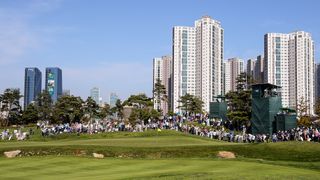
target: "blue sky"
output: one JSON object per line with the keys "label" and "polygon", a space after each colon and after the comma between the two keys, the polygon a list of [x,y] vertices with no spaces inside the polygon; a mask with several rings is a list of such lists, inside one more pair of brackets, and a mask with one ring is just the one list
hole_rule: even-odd
{"label": "blue sky", "polygon": [[225,58],[238,57],[245,59],[252,58],[263,53],[263,35],[268,32],[280,32],[287,33],[299,30],[303,30],[311,33],[315,42],[316,50],[316,62],[320,57],[320,1],[314,0],[228,0],[221,1],[215,0],[116,0],[112,1],[101,0],[1,0],[0,8],[0,92],[9,87],[17,87],[23,89],[25,67],[39,67],[43,74],[45,67],[59,66],[63,71],[63,89],[70,89],[72,94],[81,96],[85,98],[89,95],[90,89],[95,86],[100,87],[103,99],[106,102],[109,92],[117,92],[122,99],[134,93],[144,92],[151,96],[152,86],[152,58],[164,55],[171,54],[172,43],[172,27],[176,25],[193,26],[194,21],[205,15],[209,15],[213,18],[220,21],[225,31]]}

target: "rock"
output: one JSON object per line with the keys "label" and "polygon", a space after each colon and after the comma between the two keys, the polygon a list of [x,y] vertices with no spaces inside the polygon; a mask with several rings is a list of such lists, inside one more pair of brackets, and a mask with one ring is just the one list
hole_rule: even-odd
{"label": "rock", "polygon": [[103,154],[93,153],[93,157],[101,159],[105,158],[104,157],[104,155]]}
{"label": "rock", "polygon": [[14,150],[16,151],[12,151],[4,152],[4,155],[8,158],[13,158],[20,154],[21,152],[21,150]]}
{"label": "rock", "polygon": [[217,156],[221,158],[232,159],[236,158],[235,154],[233,152],[225,151],[219,151],[217,155]]}

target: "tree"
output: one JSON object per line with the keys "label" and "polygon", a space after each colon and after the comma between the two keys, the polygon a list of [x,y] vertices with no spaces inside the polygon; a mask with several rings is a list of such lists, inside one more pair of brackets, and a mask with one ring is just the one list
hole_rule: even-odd
{"label": "tree", "polygon": [[132,106],[133,108],[129,118],[129,120],[132,124],[133,123],[137,120],[142,120],[146,122],[147,121],[151,118],[158,118],[160,115],[160,113],[154,113],[153,105],[152,98],[147,97],[145,94],[139,94],[137,95],[131,95],[128,99],[124,101],[123,105],[125,105]]}
{"label": "tree", "polygon": [[153,92],[154,96],[153,99],[154,97],[154,101],[157,105],[157,109],[159,113],[161,110],[162,101],[163,102],[168,102],[167,100],[166,89],[164,85],[162,84],[160,79],[158,78],[157,77]]}
{"label": "tree", "polygon": [[25,124],[36,123],[38,120],[38,115],[39,113],[37,109],[34,104],[29,104],[25,110],[23,111],[22,116],[22,123]]}
{"label": "tree", "polygon": [[93,118],[99,117],[98,116],[99,105],[90,97],[88,97],[84,104],[84,113],[88,115],[89,117],[90,122],[92,119]]}
{"label": "tree", "polygon": [[81,106],[85,103],[83,101],[80,97],[70,96],[61,96],[56,103],[54,107],[53,114],[53,119],[52,123],[65,123],[80,122],[80,121],[84,114],[84,108]]}
{"label": "tree", "polygon": [[135,124],[139,117],[139,113],[137,109],[132,109],[132,111],[128,119],[131,124]]}
{"label": "tree", "polygon": [[98,113],[98,117],[102,119],[106,118],[107,116],[112,114],[110,107],[110,105],[106,103],[105,102],[104,106],[99,109]]}
{"label": "tree", "polygon": [[153,119],[159,119],[160,115],[161,116],[160,112],[159,112],[156,110],[152,109],[150,112],[150,118]]}
{"label": "tree", "polygon": [[35,108],[36,108],[38,112],[38,116],[40,120],[47,121],[51,121],[52,119],[52,115],[53,105],[51,97],[48,91],[44,90],[37,96],[35,103]]}
{"label": "tree", "polygon": [[119,98],[116,102],[116,107],[115,105],[116,110],[115,108],[117,115],[117,117],[122,120],[123,118],[123,102],[122,104],[120,99]]}
{"label": "tree", "polygon": [[298,121],[298,125],[303,126],[310,126],[311,124],[311,118],[309,112],[308,114],[309,108],[306,101],[305,101],[303,97],[301,97],[297,106],[297,111],[299,120]]}
{"label": "tree", "polygon": [[131,95],[128,99],[124,101],[123,105],[133,106],[133,107],[141,109],[147,107],[152,107],[153,105],[152,99],[148,97],[144,94],[140,94],[136,95]]}
{"label": "tree", "polygon": [[16,124],[20,123],[22,110],[19,102],[20,98],[24,96],[20,95],[20,90],[18,89],[6,89],[3,94],[0,95],[0,100],[2,104],[1,111],[2,120],[2,124],[3,126],[7,126],[10,124]]}
{"label": "tree", "polygon": [[202,111],[203,101],[197,97],[189,94],[188,93],[183,96],[180,97],[179,103],[181,103],[181,106],[178,107],[185,111],[185,115],[188,116],[192,114],[201,113],[202,113]]}
{"label": "tree", "polygon": [[249,126],[250,122],[252,109],[251,100],[252,99],[251,94],[251,90],[249,87],[245,87],[247,86],[247,77],[246,73],[242,73],[237,77],[236,81],[237,85],[237,91],[231,91],[229,92],[225,95],[227,100],[228,105],[228,109],[227,116],[230,121],[231,119],[234,126],[235,126],[238,131],[242,125],[244,125]]}
{"label": "tree", "polygon": [[187,93],[187,94],[184,95],[179,98],[181,99],[177,102],[181,103],[181,106],[178,107],[185,111],[185,115],[188,115],[190,111],[190,108],[193,96]]}

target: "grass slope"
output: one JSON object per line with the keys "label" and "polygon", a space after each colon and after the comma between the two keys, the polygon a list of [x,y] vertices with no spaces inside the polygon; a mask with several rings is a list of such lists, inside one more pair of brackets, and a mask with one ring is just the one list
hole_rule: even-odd
{"label": "grass slope", "polygon": [[60,178],[69,179],[124,179],[128,178],[133,179],[218,179],[319,179],[320,175],[319,171],[274,165],[263,164],[259,163],[224,160],[183,159],[170,159],[155,160],[133,159],[116,159],[110,158],[101,160],[89,158],[73,157],[54,157],[46,156],[44,157],[29,157],[12,159],[0,160],[0,179],[56,179]]}
{"label": "grass slope", "polygon": [[[172,131],[149,131],[141,133],[133,133],[123,132],[88,135],[65,134],[43,138],[38,132],[27,141],[0,141],[0,179],[54,179],[58,178],[73,179],[188,179],[305,179],[320,179],[320,143],[296,142],[268,143],[255,144],[231,143],[208,139]],[[237,160],[224,160],[216,158],[216,153],[221,150],[234,152],[237,156]],[[22,157],[7,159],[3,157],[3,151],[22,149]],[[92,158],[92,152],[104,154],[108,158],[100,160]]]}
{"label": "grass slope", "polygon": [[82,135],[78,136],[73,134],[70,135],[66,134],[47,138],[37,137],[27,141],[20,141],[0,142],[0,156],[5,151],[20,149],[26,155],[76,155],[81,151],[90,156],[93,152],[101,153],[108,157],[150,158],[214,158],[217,152],[222,150],[235,152],[238,157],[261,159],[275,161],[281,160],[286,161],[315,162],[320,161],[320,143],[298,142],[266,143],[257,144],[231,143],[193,136],[182,133],[170,131],[164,131],[160,132],[152,131],[138,133],[118,132],[120,133],[107,133],[92,135]]}

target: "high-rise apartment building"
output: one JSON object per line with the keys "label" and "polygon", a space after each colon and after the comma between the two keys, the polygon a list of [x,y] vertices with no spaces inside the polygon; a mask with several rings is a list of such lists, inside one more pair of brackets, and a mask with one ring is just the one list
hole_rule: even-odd
{"label": "high-rise apartment building", "polygon": [[214,20],[208,16],[205,16],[196,21],[194,27],[187,27],[177,26],[173,28],[173,81],[172,79],[173,94],[172,105],[174,112],[180,112],[179,105],[179,98],[187,93],[195,95],[204,101],[204,110],[209,112],[209,103],[212,102],[215,96],[223,94],[222,82],[223,80],[222,74],[223,68],[223,30],[219,21]]}
{"label": "high-rise apartment building", "polygon": [[257,55],[257,59],[255,63],[255,66],[253,78],[255,83],[263,83],[264,81],[264,60],[263,56],[259,55],[258,57]]}
{"label": "high-rise apartment building", "polygon": [[161,109],[165,115],[169,110],[169,105],[171,101],[171,85],[172,65],[172,60],[171,56],[164,56],[160,58],[154,58],[153,61],[153,90],[154,90],[156,82],[157,82],[158,78],[164,86],[166,90],[166,100],[159,100],[162,102],[158,102],[158,99],[154,97],[156,96],[153,93],[154,99],[154,109]]}
{"label": "high-rise apartment building", "polygon": [[224,31],[221,26],[220,22],[215,20],[208,16],[203,16],[200,20],[195,21],[196,35],[196,95],[203,100],[204,104],[204,110],[209,112],[209,105],[214,99],[214,97],[223,94],[222,89],[223,79],[222,75],[223,65],[223,53],[224,51],[223,46],[224,39],[223,37]]}
{"label": "high-rise apartment building", "polygon": [[41,71],[37,68],[31,67],[27,68],[25,68],[25,72],[24,91],[24,110],[31,102],[35,101],[36,97],[41,93],[42,83],[42,75]]}
{"label": "high-rise apartment building", "polygon": [[255,75],[255,72],[256,60],[252,59],[248,59],[250,60],[247,60],[247,66],[246,71],[247,75],[254,79]]}
{"label": "high-rise apartment building", "polygon": [[101,105],[102,103],[102,99],[100,95],[100,88],[96,87],[93,87],[90,91],[90,97],[95,101],[97,105]]}
{"label": "high-rise apartment building", "polygon": [[319,64],[315,64],[315,104],[316,102],[320,97],[320,64],[318,63]]}
{"label": "high-rise apartment building", "polygon": [[308,113],[313,114],[314,112],[314,72],[314,43],[310,34],[303,31],[299,31],[287,34],[277,33],[269,33],[265,35],[265,72],[264,81],[270,83],[277,85],[282,87],[281,94],[282,106],[297,109],[297,108],[302,100],[308,107]]}
{"label": "high-rise apartment building", "polygon": [[237,84],[236,80],[239,75],[243,72],[244,72],[244,63],[242,59],[236,58],[230,58],[232,59],[227,59],[229,60],[225,62],[225,94],[229,92],[230,91],[236,91],[237,89]]}
{"label": "high-rise apartment building", "polygon": [[62,71],[60,68],[54,67],[50,67],[52,68],[46,68],[46,78],[45,82],[46,86],[45,88],[49,93],[53,102],[55,103],[62,94]]}
{"label": "high-rise apartment building", "polygon": [[196,35],[194,27],[187,27],[177,26],[173,28],[173,53],[172,66],[173,70],[172,75],[172,98],[171,102],[173,111],[176,112],[181,112],[179,106],[181,105],[179,102],[180,97],[188,93],[188,94],[195,95],[195,69],[196,63],[195,58],[196,54]]}
{"label": "high-rise apartment building", "polygon": [[282,87],[281,90],[281,98],[283,107],[289,107],[289,51],[289,40],[290,34],[274,33],[269,33],[265,35],[265,72],[265,82],[277,85]]}
{"label": "high-rise apartment building", "polygon": [[109,102],[111,108],[115,107],[116,105],[116,103],[119,98],[117,94],[115,93],[110,93]]}
{"label": "high-rise apartment building", "polygon": [[252,80],[254,84],[259,83],[263,83],[264,81],[264,76],[263,58],[260,54],[256,59],[249,59],[247,62],[247,67],[246,71],[247,75],[250,75]]}

